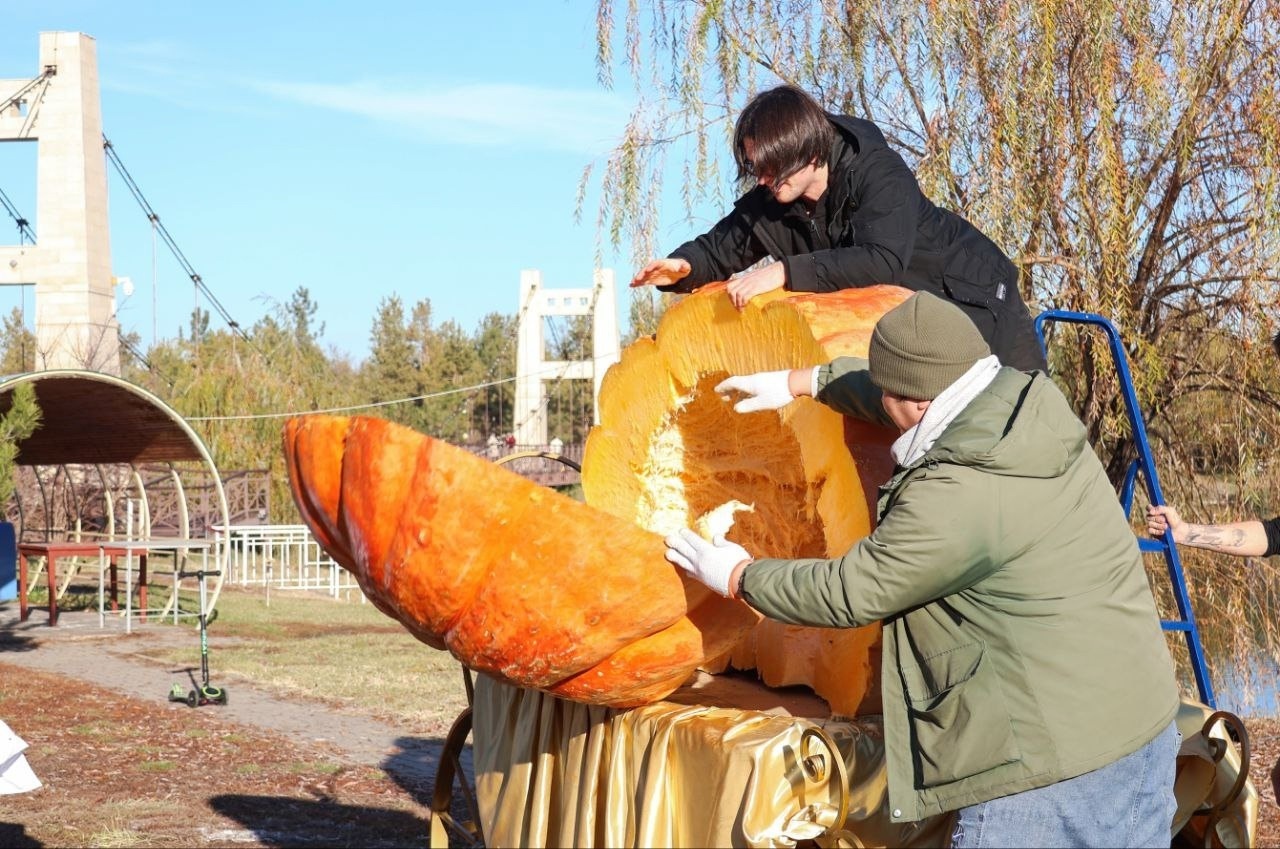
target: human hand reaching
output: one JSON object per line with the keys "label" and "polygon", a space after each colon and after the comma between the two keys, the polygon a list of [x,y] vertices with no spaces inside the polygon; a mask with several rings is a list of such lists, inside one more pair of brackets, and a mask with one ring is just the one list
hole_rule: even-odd
{"label": "human hand reaching", "polygon": [[796,397],[791,390],[790,385],[791,370],[781,370],[729,377],[718,384],[713,391],[723,397],[732,392],[737,392],[745,396],[734,404],[734,410],[739,413],[747,413],[765,410],[775,410],[787,405]]}
{"label": "human hand reaching", "polygon": [[666,559],[680,568],[722,596],[729,597],[733,595],[729,588],[730,578],[738,566],[751,560],[751,556],[740,545],[728,541],[722,536],[717,536],[714,541],[708,542],[691,529],[684,528],[667,536],[664,541],[667,546]]}
{"label": "human hand reaching", "polygon": [[734,404],[734,410],[740,414],[764,410],[777,410],[799,397],[816,395],[819,367],[808,368],[763,372],[746,375],[731,376],[718,384],[713,390],[727,401],[730,392],[740,393],[744,396]]}
{"label": "human hand reaching", "polygon": [[684,259],[674,258],[665,258],[651,261],[634,275],[629,286],[633,288],[649,285],[673,285],[688,275],[691,271],[690,263]]}
{"label": "human hand reaching", "polygon": [[780,262],[773,262],[763,267],[731,279],[727,285],[727,293],[734,306],[741,312],[753,297],[783,287],[786,281],[784,264]]}

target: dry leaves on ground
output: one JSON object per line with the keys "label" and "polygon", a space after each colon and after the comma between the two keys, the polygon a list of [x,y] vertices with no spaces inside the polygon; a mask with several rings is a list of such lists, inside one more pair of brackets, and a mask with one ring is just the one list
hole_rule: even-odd
{"label": "dry leaves on ground", "polygon": [[0,663],[0,715],[29,744],[28,761],[45,786],[31,793],[0,797],[0,846],[229,846],[426,846],[429,832],[426,789],[402,786],[381,770],[343,765],[332,750],[319,745],[304,745],[220,719],[214,707],[197,709],[130,698],[59,675],[36,672]]}
{"label": "dry leaves on ground", "polygon": [[[133,699],[59,675],[35,672],[0,662],[0,714],[29,744],[28,759],[45,786],[33,793],[0,797],[0,846],[15,847],[90,845],[109,847],[425,846],[428,842],[427,788],[403,786],[381,770],[343,765],[332,749],[316,744],[303,744],[226,721],[213,709]],[[1280,846],[1280,812],[1269,773],[1280,757],[1280,719],[1246,719],[1252,751],[1250,774],[1260,797],[1257,846]]]}

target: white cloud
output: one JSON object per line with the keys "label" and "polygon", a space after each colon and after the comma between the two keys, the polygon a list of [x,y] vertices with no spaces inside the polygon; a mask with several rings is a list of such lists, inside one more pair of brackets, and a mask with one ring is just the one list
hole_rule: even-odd
{"label": "white cloud", "polygon": [[254,84],[259,89],[286,100],[365,117],[389,124],[401,126],[432,140],[451,143],[508,146],[518,145],[596,155],[608,150],[623,131],[628,113],[628,104],[614,93],[508,84],[478,83],[407,88],[368,82],[333,84],[275,82]]}
{"label": "white cloud", "polygon": [[186,108],[210,106],[210,98],[217,93],[223,84],[219,77],[204,72],[192,49],[174,41],[153,40],[138,42],[112,43],[99,48],[100,83],[103,90],[152,97]]}
{"label": "white cloud", "polygon": [[112,42],[104,46],[105,50],[125,61],[137,63],[156,63],[166,67],[189,65],[192,60],[192,48],[186,44],[177,41],[162,39],[152,39],[143,41],[132,41]]}

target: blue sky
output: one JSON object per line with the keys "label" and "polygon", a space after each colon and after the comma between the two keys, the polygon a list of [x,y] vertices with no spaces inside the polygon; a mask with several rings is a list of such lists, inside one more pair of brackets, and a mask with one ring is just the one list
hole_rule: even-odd
{"label": "blue sky", "polygon": [[[420,2],[333,3],[0,2],[0,79],[37,75],[39,31],[75,29],[96,39],[105,135],[183,253],[234,319],[248,326],[304,285],[318,304],[324,343],[360,359],[366,355],[371,322],[381,298],[397,293],[407,305],[429,297],[438,323],[451,318],[470,332],[487,312],[516,313],[520,269],[539,269],[548,288],[589,286],[596,248],[594,191],[580,224],[573,214],[580,172],[616,142],[636,97],[630,80],[619,71],[612,92],[596,81],[593,1],[462,3]],[[109,166],[113,269],[134,282],[134,293],[120,301],[119,321],[142,338],[144,348],[185,328],[196,298],[192,284],[161,241],[153,256],[150,224],[122,180]],[[0,189],[35,223],[35,144],[0,144]],[[603,263],[617,275],[620,321],[626,322],[631,261],[625,245],[620,256],[606,249]],[[678,204],[663,214],[660,241],[666,251],[693,233]],[[34,312],[32,292],[0,287],[0,311],[25,303],[29,325]],[[17,228],[0,213],[0,244],[17,244]]]}

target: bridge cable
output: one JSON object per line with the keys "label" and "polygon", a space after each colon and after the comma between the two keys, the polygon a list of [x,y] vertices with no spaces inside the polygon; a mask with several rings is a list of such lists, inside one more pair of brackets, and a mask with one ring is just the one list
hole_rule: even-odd
{"label": "bridge cable", "polygon": [[18,211],[16,207],[2,189],[0,189],[0,203],[9,215],[16,223],[20,236],[19,245],[23,244],[22,238],[28,239],[30,243],[35,244],[36,240],[34,231],[31,229],[29,221]]}
{"label": "bridge cable", "polygon": [[[17,224],[20,236],[19,245],[23,244],[22,239],[26,238],[32,245],[36,243],[35,233],[30,227],[28,220],[19,213],[16,207],[4,191],[0,188],[0,203]],[[156,371],[147,358],[121,333],[119,340],[129,353],[152,371]],[[21,312],[25,326],[25,295],[22,301]],[[173,389],[173,381],[161,374]],[[24,293],[26,286],[20,286]],[[116,312],[110,318],[117,318]],[[25,363],[25,349],[22,354]],[[25,347],[25,336],[23,342]]]}
{"label": "bridge cable", "polygon": [[108,159],[124,180],[127,186],[161,237],[199,292],[203,292],[205,296],[230,328],[253,347],[253,341],[240,324],[231,315],[217,298],[188,260],[142,193],[118,155],[113,144],[104,134],[103,143]]}
{"label": "bridge cable", "polygon": [[[56,67],[51,65],[46,67],[42,74],[27,83],[15,93],[9,96],[0,106],[0,113],[6,111],[12,107],[23,102],[25,95],[38,86],[47,85],[48,80],[56,73]],[[21,215],[15,206],[4,192],[0,189],[0,203],[17,224],[20,236],[19,245],[23,244],[22,240],[23,236],[34,245],[36,241],[35,234],[25,216]],[[28,109],[27,118],[31,116],[32,110]]]}
{"label": "bridge cable", "polygon": [[[40,75],[32,79],[16,92],[8,97],[0,106],[0,112],[5,111],[18,104],[22,103],[26,94],[42,84],[47,85],[48,80],[56,74],[56,66],[48,65]],[[30,115],[30,110],[28,110],[28,118]]]}
{"label": "bridge cable", "polygon": [[[19,233],[19,246],[24,244],[24,238],[34,245],[36,241],[35,234],[26,218],[19,213],[16,207],[2,189],[0,189],[0,205],[3,205],[6,211],[16,222]],[[27,348],[25,295],[26,285],[19,285],[20,295],[20,314],[23,331],[20,335],[21,345],[19,353],[24,369],[26,364]]]}
{"label": "bridge cable", "polygon": [[[220,314],[230,326],[250,341],[238,324],[209,291],[163,226],[118,156],[112,144],[104,135],[103,139],[106,155],[126,182],[127,186],[148,215],[154,226],[159,226],[163,232],[163,237],[197,287],[204,288],[208,297],[217,305]],[[4,191],[0,188],[0,203],[15,222],[19,230],[21,246],[24,236],[32,245],[36,244],[36,235],[29,222],[18,210]],[[23,101],[25,95],[38,86],[47,85],[49,79],[56,74],[56,66],[47,66],[41,75],[33,79],[7,98],[0,106],[2,112]],[[173,390],[175,383],[172,378],[159,372],[146,356],[123,335],[119,333],[119,340],[127,352],[152,372],[160,375]],[[25,297],[22,311],[25,317]]]}
{"label": "bridge cable", "polygon": [[[427,400],[465,393],[473,393],[483,389],[515,382],[518,378],[513,376],[468,386],[384,401],[322,409],[315,409],[287,412],[217,416],[183,416],[188,421],[242,421],[276,419],[321,414],[333,414],[353,412]],[[538,374],[553,374],[559,370],[548,368]]]}

